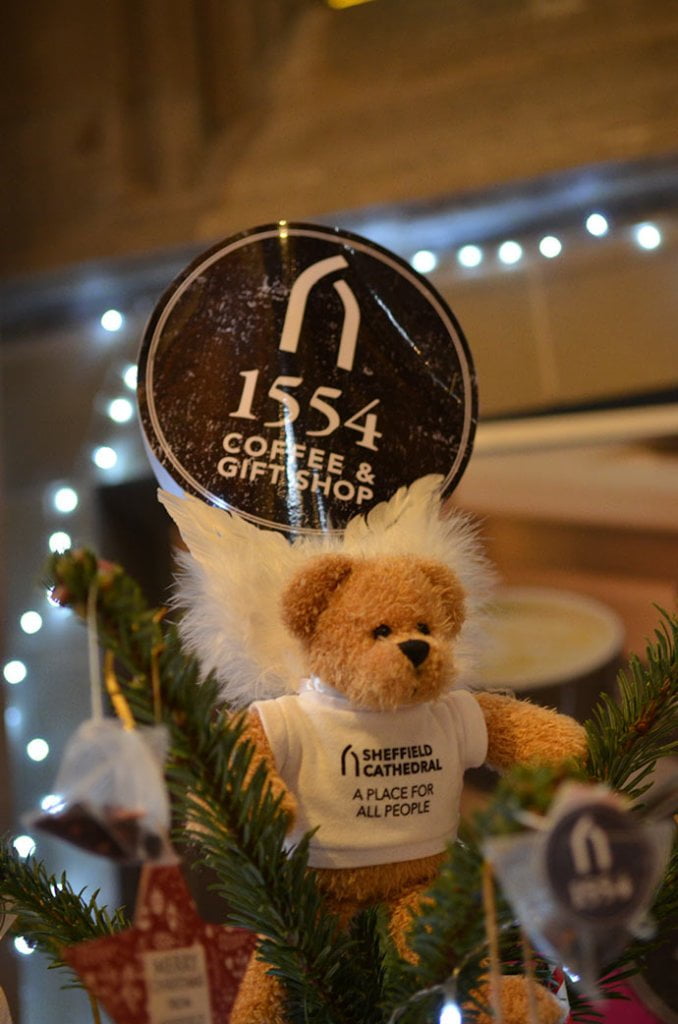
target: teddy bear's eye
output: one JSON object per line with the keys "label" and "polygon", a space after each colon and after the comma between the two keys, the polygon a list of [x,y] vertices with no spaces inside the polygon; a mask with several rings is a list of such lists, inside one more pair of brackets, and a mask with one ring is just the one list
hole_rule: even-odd
{"label": "teddy bear's eye", "polygon": [[431,631],[427,623],[423,622],[418,622],[417,627],[418,631],[424,635],[429,635]]}
{"label": "teddy bear's eye", "polygon": [[381,624],[373,630],[373,636],[375,639],[381,637],[388,637],[392,632],[392,628],[385,624]]}

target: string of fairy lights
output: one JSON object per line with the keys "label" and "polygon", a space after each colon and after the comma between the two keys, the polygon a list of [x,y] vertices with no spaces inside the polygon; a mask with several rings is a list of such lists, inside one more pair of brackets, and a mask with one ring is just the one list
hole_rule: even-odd
{"label": "string of fairy lights", "polygon": [[[419,249],[407,255],[411,264],[421,274],[433,274],[451,266],[459,273],[493,273],[529,265],[535,259],[553,261],[567,254],[568,246],[579,244],[573,234],[577,229],[580,238],[602,240],[611,235],[625,240],[637,250],[650,252],[659,248],[665,239],[661,223],[648,220],[633,223],[617,221],[608,214],[595,209],[583,214],[576,229],[571,225],[563,232],[516,236],[481,244],[468,242],[450,250]],[[45,599],[43,592],[32,607],[21,609],[7,633],[6,647],[11,655],[1,668],[6,688],[5,726],[11,739],[23,731],[20,748],[16,742],[12,753],[16,762],[25,756],[30,762],[41,763],[51,758],[52,750],[49,735],[28,735],[30,707],[20,708],[12,695],[31,680],[31,652],[37,650],[46,617],[39,602]],[[83,489],[93,486],[94,478],[80,472],[78,478],[51,486],[45,502],[51,522],[47,542],[50,552],[69,550],[74,540],[68,524],[80,506]],[[105,443],[92,444],[89,438],[83,438],[82,450],[99,483],[102,474],[118,481],[129,479],[143,459],[140,437],[135,440],[135,454],[127,463],[123,453],[126,442],[114,436]],[[95,397],[93,404],[116,430],[136,429],[135,393],[137,381],[136,364],[120,361],[118,369],[119,393]],[[98,319],[98,328],[109,336],[123,335],[129,326],[130,316],[122,309],[112,307],[102,311]],[[22,858],[36,851],[36,839],[26,832],[14,837],[14,847]],[[448,999],[440,1020],[446,1024],[457,1020],[453,999]],[[16,938],[15,947],[18,954],[27,955],[34,950],[21,938]],[[41,799],[41,807],[46,810],[57,796],[48,794]],[[34,637],[33,646],[23,653],[26,637]],[[379,234],[376,230],[371,236],[379,243]],[[34,692],[30,699],[39,699]]]}
{"label": "string of fairy lights", "polygon": [[[109,338],[117,337],[121,340],[110,357],[119,364],[113,378],[117,382],[91,403],[95,411],[94,432],[107,438],[107,443],[92,444],[88,438],[83,440],[79,464],[72,480],[49,484],[44,495],[43,535],[46,539],[45,552],[37,557],[42,562],[49,552],[63,552],[82,540],[82,533],[86,531],[86,516],[80,516],[89,489],[104,478],[127,479],[143,459],[141,440],[137,438],[135,393],[137,381],[137,366],[121,357],[121,350],[127,348],[131,319],[115,307],[102,311],[94,330]],[[58,617],[68,616],[45,590],[36,588],[30,607],[18,612],[14,629],[6,638],[5,648],[12,653],[1,669],[6,686],[4,720],[7,733],[13,743],[13,759],[20,771],[23,756],[30,763],[41,764],[50,761],[55,743],[47,733],[36,735],[30,722],[32,704],[38,700],[45,652],[40,646],[50,615]],[[20,857],[25,858],[37,852],[38,840],[26,830],[13,838],[13,845]],[[42,811],[48,811],[58,800],[56,794],[35,793],[35,801]],[[14,938],[14,948],[21,957],[28,957],[35,949],[21,936]],[[134,456],[126,461],[122,453],[130,454],[130,439]],[[89,464],[92,473],[82,469]]]}
{"label": "string of fairy lights", "polygon": [[[482,266],[486,267],[494,261],[495,265],[511,267],[521,263],[527,257],[537,254],[548,260],[557,259],[564,251],[564,240],[556,234],[547,233],[537,238],[531,249],[525,243],[512,238],[505,239],[493,246],[482,246],[472,243],[462,245],[456,251],[456,261],[461,268],[471,270]],[[656,249],[662,244],[663,236],[660,226],[653,221],[642,221],[629,226],[626,230],[633,243],[641,250],[650,251]],[[599,211],[592,211],[584,218],[583,225],[587,234],[596,238],[603,238],[610,233],[612,226],[610,218]],[[434,272],[440,266],[440,255],[429,249],[421,249],[412,255],[411,264],[418,272],[426,274]]]}

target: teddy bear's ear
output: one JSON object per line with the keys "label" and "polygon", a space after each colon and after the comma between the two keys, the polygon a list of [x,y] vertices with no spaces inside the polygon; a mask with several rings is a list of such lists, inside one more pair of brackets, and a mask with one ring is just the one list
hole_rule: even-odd
{"label": "teddy bear's ear", "polygon": [[341,554],[328,554],[315,557],[301,570],[292,579],[283,592],[282,597],[282,615],[283,621],[290,631],[300,640],[309,641],[313,635],[319,617],[328,605],[332,594],[351,572],[353,564],[350,558]]}
{"label": "teddy bear's ear", "polygon": [[419,564],[422,570],[443,603],[454,633],[458,632],[465,618],[465,592],[455,574],[443,563],[426,560],[421,560]]}

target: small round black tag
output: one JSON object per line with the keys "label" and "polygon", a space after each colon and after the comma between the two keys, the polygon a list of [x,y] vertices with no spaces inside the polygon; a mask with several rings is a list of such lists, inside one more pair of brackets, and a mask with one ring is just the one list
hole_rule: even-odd
{"label": "small round black tag", "polygon": [[471,453],[477,406],[474,370],[465,340],[451,311],[427,280],[390,252],[356,236],[330,228],[282,222],[238,235],[202,255],[173,284],[155,309],[144,338],[139,365],[139,400],[143,428],[161,483],[237,512],[258,525],[302,533],[336,529],[425,474],[442,474],[446,493],[456,485]]}
{"label": "small round black tag", "polygon": [[604,803],[591,803],[566,813],[556,824],[547,840],[545,854],[547,875],[553,895],[559,904],[574,917],[593,924],[610,925],[627,921],[644,906],[651,894],[655,856],[652,846],[641,825],[631,814]]}

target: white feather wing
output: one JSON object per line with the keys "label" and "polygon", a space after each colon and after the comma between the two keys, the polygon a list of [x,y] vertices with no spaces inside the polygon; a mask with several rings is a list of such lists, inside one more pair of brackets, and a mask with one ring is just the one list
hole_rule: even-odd
{"label": "white feather wing", "polygon": [[158,496],[177,526],[190,553],[179,554],[180,570],[176,603],[184,610],[179,627],[184,643],[200,660],[205,672],[213,671],[221,683],[224,697],[237,708],[256,700],[298,690],[299,678],[305,674],[301,652],[282,624],[279,608],[280,594],[286,580],[298,566],[304,554],[277,532],[259,529],[237,516],[190,496],[181,499],[161,490]]}

